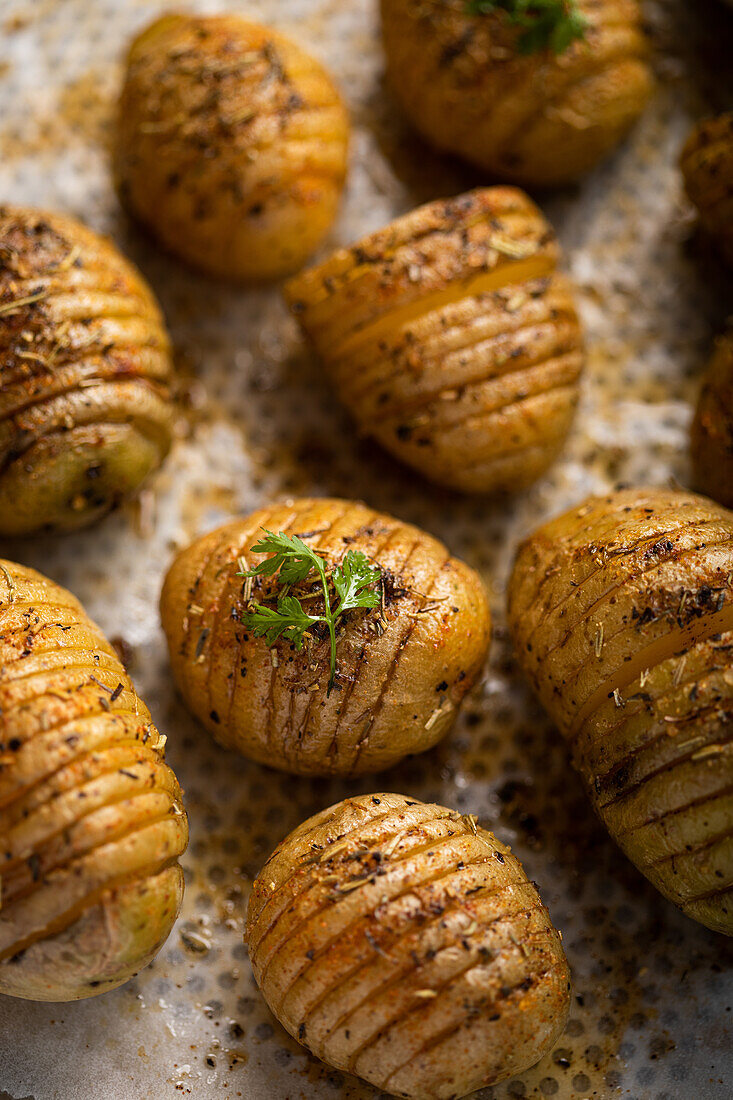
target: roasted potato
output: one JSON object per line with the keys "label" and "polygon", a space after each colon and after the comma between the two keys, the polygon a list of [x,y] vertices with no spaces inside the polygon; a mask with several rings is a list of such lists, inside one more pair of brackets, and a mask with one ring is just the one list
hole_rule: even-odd
{"label": "roasted potato", "polygon": [[0,880],[3,886],[0,913],[0,993],[36,1000],[65,1001],[93,996],[119,986],[152,960],[170,933],[182,899],[183,877],[178,861],[187,844],[187,822],[176,777],[163,761],[164,738],[158,732],[109,642],[70,593],[30,568],[0,560]]}
{"label": "roasted potato", "polygon": [[[270,506],[203,536],[180,554],[169,570],[162,592],[161,611],[175,680],[188,706],[220,743],[260,762],[295,774],[352,775],[377,771],[436,744],[452,725],[458,706],[480,671],[489,645],[489,611],[481,579],[430,535],[358,503],[324,499],[303,499]],[[342,563],[348,551],[362,552],[379,571],[379,607],[349,611],[341,618],[333,649],[336,656],[335,685],[329,693],[330,636],[321,622],[312,629],[302,650],[283,637],[271,646],[244,622],[253,603],[274,605],[278,581],[273,577],[242,578],[241,571],[268,557],[251,551],[264,529],[298,536],[327,560],[331,587],[334,567]],[[291,589],[313,614],[322,613],[325,601],[319,585],[309,580]]]}
{"label": "roasted potato", "polygon": [[570,999],[569,971],[558,934],[532,883],[511,851],[469,816],[394,794],[351,797],[308,819],[279,845],[255,880],[247,914],[247,936],[253,972],[268,1005],[289,1033],[325,1062],[361,1077],[390,1094],[421,1100],[458,1097],[516,1074],[536,1063],[553,1045],[564,1027]]}
{"label": "roasted potato", "polygon": [[503,11],[469,14],[465,0],[381,0],[382,26],[388,82],[410,121],[428,141],[443,151],[459,154],[492,175],[533,186],[561,185],[577,179],[613,150],[643,111],[653,86],[637,0],[579,0],[575,6],[584,22],[584,35],[557,53],[549,48],[526,52],[524,34]]}
{"label": "roasted potato", "polygon": [[565,738],[599,816],[622,849],[655,886],[689,916],[720,932],[733,933],[733,514],[702,497],[673,490],[638,489],[595,498],[542,527],[520,547],[509,590],[509,617],[519,659],[547,710]]}
{"label": "roasted potato", "polygon": [[579,396],[578,383],[584,360],[582,336],[569,281],[556,270],[560,251],[551,227],[526,195],[512,188],[496,187],[425,205],[290,281],[285,288],[289,304],[319,352],[338,393],[360,427],[396,456],[435,482],[465,492],[516,490],[534,481],[556,457],[568,433]]}
{"label": "roasted potato", "polygon": [[336,88],[321,65],[283,35],[233,14],[207,17],[168,14],[156,20],[132,42],[120,104],[115,153],[115,173],[122,202],[169,251],[210,275],[241,280],[272,279],[297,270],[325,236],[335,217],[345,177],[348,146],[348,117]]}
{"label": "roasted potato", "polygon": [[111,244],[70,217],[6,205],[0,206],[0,534],[23,536],[45,530],[68,531],[91,523],[140,486],[147,475],[161,463],[171,443],[172,409],[170,390],[172,367],[169,342],[158,305],[139,273]]}
{"label": "roasted potato", "polygon": [[691,446],[695,486],[728,508],[733,507],[733,330],[729,330],[718,342],[711,362],[704,379],[692,427]]}
{"label": "roasted potato", "polygon": [[681,166],[687,195],[698,210],[701,224],[714,241],[726,261],[733,266],[733,112],[702,121],[693,131],[685,144],[681,157]]}

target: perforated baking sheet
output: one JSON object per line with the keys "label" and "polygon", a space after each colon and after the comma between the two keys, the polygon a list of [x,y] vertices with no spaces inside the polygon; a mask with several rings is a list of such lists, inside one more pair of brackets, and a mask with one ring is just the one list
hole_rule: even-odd
{"label": "perforated baking sheet", "polygon": [[[0,0],[0,198],[73,212],[112,236],[141,267],[162,301],[178,352],[186,403],[174,452],[141,498],[96,528],[65,539],[2,544],[1,554],[31,564],[72,589],[107,632],[130,646],[133,676],[168,739],[169,759],[185,786],[191,829],[184,913],[156,962],[123,989],[83,1003],[47,1006],[0,997],[0,1099],[168,1100],[182,1094],[205,1098],[367,1100],[375,1090],[322,1066],[283,1032],[258,997],[241,939],[250,881],[278,840],[305,817],[355,790],[396,790],[472,812],[516,850],[562,931],[574,978],[574,1003],[566,1031],[554,1052],[522,1077],[480,1093],[481,1100],[527,1097],[728,1100],[733,1094],[731,943],[684,918],[632,868],[596,822],[559,741],[518,678],[504,634],[504,592],[513,546],[529,529],[588,494],[621,483],[688,483],[687,433],[696,386],[714,333],[722,327],[733,288],[694,228],[681,196],[675,157],[693,118],[733,105],[733,15],[714,0],[665,0],[646,8],[658,52],[659,91],[644,119],[620,154],[576,188],[540,199],[558,228],[579,293],[591,349],[582,408],[565,454],[550,476],[508,505],[455,497],[429,487],[356,436],[301,343],[275,289],[244,291],[201,279],[158,251],[120,212],[110,182],[107,142],[122,53],[128,37],[170,4],[156,0]],[[283,777],[218,749],[182,708],[171,683],[156,606],[161,579],[175,549],[214,525],[276,497],[299,494],[353,496],[428,528],[485,575],[492,594],[496,627],[490,663],[452,735],[440,748],[379,776],[348,784]],[[409,132],[382,85],[375,0],[223,0],[185,5],[196,10],[234,9],[290,32],[330,66],[350,103],[354,127],[351,173],[343,212],[330,243],[348,242],[423,201],[491,181],[432,153]]]}

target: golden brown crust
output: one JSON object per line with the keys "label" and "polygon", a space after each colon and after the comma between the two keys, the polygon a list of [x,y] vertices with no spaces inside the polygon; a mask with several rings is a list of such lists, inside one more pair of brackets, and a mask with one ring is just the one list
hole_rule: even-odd
{"label": "golden brown crust", "polygon": [[91,996],[120,985],[150,961],[167,937],[180,907],[184,881],[177,861],[187,843],[187,824],[177,780],[162,758],[165,739],[161,737],[111,646],[70,593],[27,567],[0,561],[0,877],[3,886],[0,913],[0,992],[38,1000],[71,1000]]}
{"label": "golden brown crust", "polygon": [[582,176],[617,145],[643,110],[653,86],[637,0],[577,0],[587,26],[585,37],[557,56],[548,50],[527,56],[517,50],[518,31],[510,26],[502,14],[467,15],[464,0],[381,0],[382,24],[389,82],[398,101],[420,133],[440,149],[459,154],[500,178],[538,186],[563,184]]}
{"label": "golden brown crust", "polygon": [[170,348],[159,307],[143,278],[112,244],[70,217],[9,205],[0,206],[0,534],[27,535],[44,529],[70,530],[92,522],[137,489],[148,473],[159,465],[170,447],[172,421]]}
{"label": "golden brown crust", "polygon": [[691,431],[691,448],[695,486],[726,507],[733,507],[733,331],[729,331],[719,339],[712,359],[704,378]]}
{"label": "golden brown crust", "polygon": [[[435,539],[418,529],[353,502],[323,499],[302,499],[265,508],[206,535],[179,554],[165,580],[160,604],[174,676],[187,704],[217,740],[264,764],[300,774],[360,774],[386,768],[408,754],[430,748],[448,732],[462,699],[482,668],[488,647],[490,624],[486,596],[480,578]],[[272,650],[240,623],[247,604],[237,562],[252,564],[261,558],[248,552],[264,528],[298,535],[336,565],[350,549],[362,551],[383,570],[384,607],[345,615],[337,640],[337,684],[327,695],[330,647],[327,635],[317,637],[299,653],[282,639]],[[266,599],[268,590],[257,581],[251,595]]]}
{"label": "golden brown crust", "polygon": [[519,548],[509,593],[510,624],[521,665],[568,743],[598,814],[625,852],[651,881],[690,916],[719,931],[733,935],[733,663],[733,515],[705,498],[675,490],[628,490],[590,501],[541,528]]}
{"label": "golden brown crust", "polygon": [[733,111],[719,116],[702,121],[692,131],[681,154],[681,167],[688,196],[697,208],[703,228],[709,233],[726,261],[733,266]]}
{"label": "golden brown crust", "polygon": [[288,282],[285,292],[290,305],[322,358],[340,397],[364,432],[373,436],[390,452],[437,483],[469,492],[516,490],[534,481],[555,459],[570,428],[579,394],[578,383],[584,360],[582,336],[569,281],[556,271],[559,250],[553,231],[536,206],[520,190],[496,186],[423,206]]}
{"label": "golden brown crust", "polygon": [[254,882],[247,917],[247,936],[254,975],[268,1004],[283,1026],[318,1057],[393,1094],[423,1100],[456,1097],[523,1071],[550,1049],[564,1026],[570,997],[569,972],[559,938],[535,889],[508,848],[468,816],[398,795],[381,793],[350,798],[307,820],[278,846]]}
{"label": "golden brown crust", "polygon": [[133,214],[175,255],[215,276],[247,280],[275,278],[298,269],[324,236],[335,217],[345,176],[348,144],[348,118],[339,94],[322,66],[283,35],[234,15],[211,16],[165,15],[151,24],[132,42],[119,111],[115,168],[120,195]]}

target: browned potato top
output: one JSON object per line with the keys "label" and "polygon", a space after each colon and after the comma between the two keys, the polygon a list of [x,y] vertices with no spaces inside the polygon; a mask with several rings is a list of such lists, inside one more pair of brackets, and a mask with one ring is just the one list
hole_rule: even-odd
{"label": "browned potato top", "polygon": [[428,140],[441,149],[465,157],[493,175],[526,184],[543,186],[567,183],[584,174],[615,147],[644,109],[652,86],[638,0],[578,0],[577,8],[585,23],[585,35],[557,55],[550,48],[526,55],[518,46],[522,31],[511,25],[504,12],[469,14],[465,0],[381,0],[382,25],[388,78],[395,95],[411,121]]}
{"label": "browned potato top", "polygon": [[155,21],[132,42],[120,104],[116,151],[116,178],[124,203],[170,251],[212,275],[241,279],[273,278],[297,270],[321,240],[335,216],[345,176],[348,141],[348,118],[337,90],[324,68],[285,36],[235,15],[201,16],[168,13]]}
{"label": "browned potato top", "polygon": [[[432,747],[451,727],[459,704],[482,667],[489,644],[489,613],[484,588],[478,576],[427,533],[355,502],[325,499],[303,499],[270,506],[203,536],[177,556],[166,578],[160,604],[175,679],[190,708],[220,742],[272,767],[303,774],[357,774],[384,769],[408,754]],[[264,638],[257,638],[240,622],[251,601],[266,602],[274,590],[268,578],[256,578],[248,593],[238,572],[261,558],[249,551],[264,529],[298,535],[334,565],[340,563],[349,549],[362,551],[381,571],[381,607],[345,614],[337,638],[337,677],[335,689],[328,695],[330,644],[326,631],[316,631],[301,652],[283,638],[270,650]],[[321,599],[306,588],[303,599]]]}
{"label": "browned potato top", "polygon": [[692,131],[681,154],[681,165],[687,194],[698,210],[701,222],[729,264],[733,265],[733,111],[703,121]]}
{"label": "browned potato top", "polygon": [[733,934],[733,619],[733,515],[705,498],[672,490],[641,489],[595,498],[541,528],[520,547],[509,591],[510,624],[521,663],[546,708],[570,744],[573,757],[601,817],[624,850],[653,883],[689,915],[715,929]]}
{"label": "browned potato top", "polygon": [[290,281],[286,288],[287,300],[324,361],[339,394],[363,431],[375,437],[393,454],[441,484],[471,492],[518,489],[534,480],[555,458],[567,434],[578,399],[578,382],[584,359],[582,336],[569,281],[556,271],[559,250],[552,228],[524,192],[499,186],[424,205]]}
{"label": "browned potato top", "polygon": [[390,1094],[424,1100],[457,1097],[523,1071],[550,1049],[565,1025],[570,997],[569,972],[559,938],[536,891],[510,850],[468,816],[393,793],[350,798],[308,819],[279,845],[255,880],[247,914],[247,936],[254,975],[272,1011],[291,1034],[327,1063],[360,1076]]}
{"label": "browned potato top", "polygon": [[733,506],[733,329],[719,339],[711,362],[705,375],[692,427],[691,445],[695,485],[711,497],[729,508]]}
{"label": "browned potato top", "polygon": [[110,644],[70,593],[33,570],[8,561],[0,561],[0,878],[3,887],[0,914],[0,992],[37,1000],[71,1000],[91,996],[118,986],[152,960],[171,930],[182,898],[183,878],[178,859],[187,845],[187,822],[176,777],[163,761],[164,742]]}
{"label": "browned potato top", "polygon": [[171,438],[170,382],[172,369],[169,342],[157,303],[139,273],[110,243],[72,218],[22,207],[0,206],[0,534],[25,535],[44,529],[68,530],[90,523],[135,489],[167,453]]}

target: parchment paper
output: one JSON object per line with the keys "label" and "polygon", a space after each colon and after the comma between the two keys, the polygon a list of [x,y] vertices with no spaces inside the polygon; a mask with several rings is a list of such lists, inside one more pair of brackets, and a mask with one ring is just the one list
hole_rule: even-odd
{"label": "parchment paper", "polygon": [[[620,483],[688,483],[687,436],[692,404],[714,333],[721,330],[733,289],[708,246],[696,238],[676,167],[677,153],[693,118],[733,105],[733,15],[715,0],[653,2],[646,8],[658,53],[659,90],[653,105],[620,153],[576,188],[539,198],[558,228],[576,282],[591,347],[582,408],[563,458],[548,478],[507,505],[455,497],[428,486],[356,435],[305,349],[274,288],[246,291],[202,279],[162,253],[127,220],[114,198],[108,166],[109,125],[124,46],[131,35],[168,5],[162,0],[0,0],[0,198],[73,212],[112,236],[141,267],[161,299],[178,352],[185,408],[174,453],[137,502],[93,529],[65,539],[2,544],[0,553],[33,565],[72,589],[108,633],[130,646],[135,681],[168,738],[169,758],[186,790],[193,839],[185,860],[187,891],[183,914],[156,963],[123,989],[85,1003],[44,1006],[0,997],[0,1098],[108,1100],[243,1097],[258,1100],[369,1098],[375,1089],[323,1067],[285,1034],[264,1006],[253,983],[241,934],[250,880],[279,839],[306,816],[355,790],[398,790],[474,813],[515,849],[562,931],[574,977],[573,1011],[557,1049],[524,1077],[479,1094],[483,1100],[523,1097],[723,1100],[733,1095],[731,944],[681,916],[628,863],[596,822],[559,741],[515,672],[504,633],[504,592],[513,546],[538,523],[595,491]],[[490,664],[452,736],[440,748],[383,775],[350,784],[283,777],[216,748],[175,697],[156,609],[161,578],[175,549],[225,519],[288,493],[355,496],[433,531],[488,578],[497,626]],[[349,100],[354,127],[351,173],[343,211],[329,244],[347,243],[418,203],[492,181],[427,149],[403,123],[382,84],[375,0],[225,0],[185,6],[209,12],[223,6],[270,22],[295,36],[330,66]]]}

